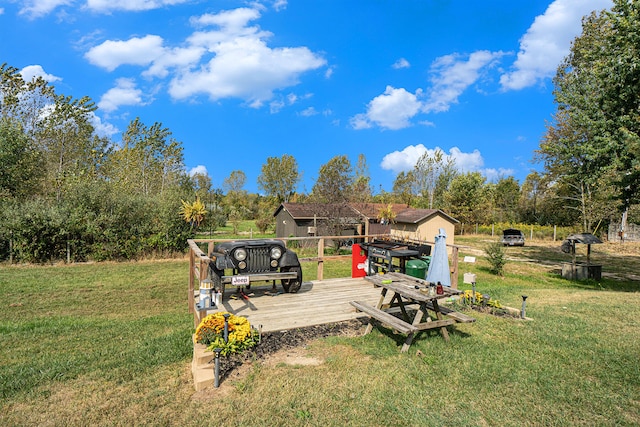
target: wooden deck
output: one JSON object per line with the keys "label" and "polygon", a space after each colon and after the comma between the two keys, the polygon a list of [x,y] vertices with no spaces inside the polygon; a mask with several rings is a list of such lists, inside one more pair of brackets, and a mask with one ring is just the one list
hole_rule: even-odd
{"label": "wooden deck", "polygon": [[250,295],[249,300],[230,298],[235,292],[235,287],[230,287],[225,293],[223,309],[236,315],[246,317],[254,327],[261,327],[263,332],[291,329],[350,320],[366,316],[366,314],[356,311],[348,302],[355,300],[363,301],[373,305],[377,304],[381,289],[374,287],[372,283],[361,278],[340,278],[317,281],[304,282],[298,293],[292,294],[282,293],[282,287],[278,284],[275,291],[280,293],[274,296],[270,285],[254,285],[246,293]]}

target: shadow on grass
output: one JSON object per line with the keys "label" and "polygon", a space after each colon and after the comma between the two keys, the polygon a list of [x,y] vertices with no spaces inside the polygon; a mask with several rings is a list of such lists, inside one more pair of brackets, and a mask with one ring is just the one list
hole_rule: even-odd
{"label": "shadow on grass", "polygon": [[[384,336],[388,338],[395,343],[399,351],[406,341],[407,335],[394,332],[395,331],[384,326],[379,321],[374,321],[374,328]],[[436,329],[422,330],[415,333],[412,342],[412,346],[423,341],[434,339],[444,339],[441,332],[440,328],[434,328]],[[454,325],[447,326],[446,328],[450,337],[453,336],[457,336],[463,338],[471,337],[471,334],[458,330]],[[413,316],[410,310],[408,315]]]}
{"label": "shadow on grass", "polygon": [[[571,263],[573,257],[561,251],[559,242],[557,247],[539,246],[528,246],[516,248],[509,248],[506,255],[514,262],[532,262],[549,267],[549,274],[556,275],[570,287],[580,289],[602,290],[626,292],[635,292],[640,291],[640,282],[637,278],[640,270],[640,257],[634,255],[603,252],[597,250],[597,245],[593,245],[589,263],[602,266],[602,279],[598,281],[592,279],[577,281],[561,278],[562,267],[563,263]],[[586,262],[586,247],[577,247],[576,252],[576,262]],[[480,265],[479,269],[484,272],[490,273],[489,268]]]}

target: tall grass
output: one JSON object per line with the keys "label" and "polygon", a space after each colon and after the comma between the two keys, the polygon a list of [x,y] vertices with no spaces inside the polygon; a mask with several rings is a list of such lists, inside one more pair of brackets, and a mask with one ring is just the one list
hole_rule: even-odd
{"label": "tall grass", "polygon": [[[0,269],[0,425],[176,425],[293,426],[500,425],[511,426],[640,425],[640,291],[639,282],[604,278],[600,283],[563,281],[550,266],[534,262],[508,261],[503,278],[490,274],[488,262],[479,256],[476,263],[461,263],[461,271],[477,274],[477,289],[509,306],[520,307],[523,295],[527,295],[527,321],[473,312],[476,323],[455,325],[448,343],[435,331],[419,334],[407,354],[398,353],[403,338],[381,327],[362,337],[334,337],[315,341],[301,352],[324,361],[318,366],[252,363],[244,375],[225,379],[221,388],[195,393],[190,372],[192,319],[187,312],[187,260],[49,267],[12,267]],[[639,267],[637,256],[625,259]]]}

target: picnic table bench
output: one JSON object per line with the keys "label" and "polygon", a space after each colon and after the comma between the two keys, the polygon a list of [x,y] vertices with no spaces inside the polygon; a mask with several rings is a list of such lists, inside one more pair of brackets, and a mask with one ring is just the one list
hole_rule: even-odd
{"label": "picnic table bench", "polygon": [[[440,307],[438,300],[460,294],[458,290],[443,286],[443,294],[429,295],[427,291],[429,283],[424,280],[401,273],[392,272],[382,275],[368,276],[364,278],[370,281],[376,286],[381,288],[381,295],[375,307],[359,301],[351,301],[350,304],[358,310],[368,315],[370,319],[364,334],[370,333],[373,328],[373,318],[397,332],[407,336],[400,352],[407,352],[416,333],[420,331],[439,328],[444,339],[449,341],[447,326],[460,322],[464,323],[475,322],[474,318],[446,307]],[[406,308],[411,305],[418,305],[415,315],[411,319]],[[400,309],[403,318],[401,319],[389,313],[389,309],[396,308]],[[391,300],[385,305],[388,290],[393,292]],[[432,318],[429,312],[433,312],[435,319]]]}

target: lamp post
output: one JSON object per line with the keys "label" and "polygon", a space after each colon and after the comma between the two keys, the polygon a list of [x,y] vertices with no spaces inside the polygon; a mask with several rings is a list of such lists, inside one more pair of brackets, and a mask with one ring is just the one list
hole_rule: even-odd
{"label": "lamp post", "polygon": [[214,350],[215,354],[214,375],[214,387],[217,388],[219,387],[220,361],[220,352],[223,350],[220,348],[215,348]]}
{"label": "lamp post", "polygon": [[229,320],[230,314],[228,313],[226,313],[223,315],[224,319],[224,342],[227,343],[228,343],[229,330],[228,318]]}

